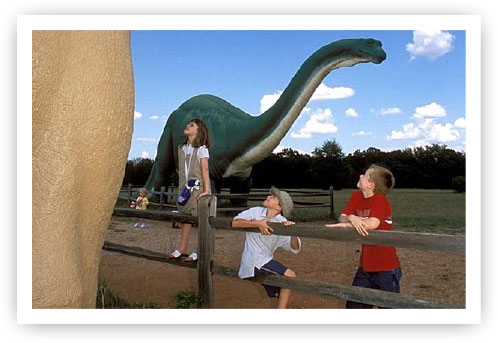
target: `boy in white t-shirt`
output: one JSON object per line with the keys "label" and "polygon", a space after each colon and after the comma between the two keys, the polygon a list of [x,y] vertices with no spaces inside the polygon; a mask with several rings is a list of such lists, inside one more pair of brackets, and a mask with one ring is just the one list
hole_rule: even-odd
{"label": "boy in white t-shirt", "polygon": [[[278,274],[290,277],[296,277],[295,272],[273,259],[273,253],[279,247],[297,254],[301,251],[301,242],[299,237],[291,236],[270,235],[274,231],[268,224],[268,222],[277,222],[282,223],[287,226],[295,223],[286,219],[290,214],[293,208],[293,202],[289,194],[274,187],[270,188],[270,194],[263,202],[264,207],[254,207],[240,213],[232,220],[232,227],[257,227],[261,233],[249,232],[246,233],[245,245],[243,250],[240,268],[238,274],[239,278],[247,278],[263,274]],[[293,300],[290,289],[266,285],[263,284],[269,297],[276,297],[279,299],[278,308],[286,308],[292,304]]]}

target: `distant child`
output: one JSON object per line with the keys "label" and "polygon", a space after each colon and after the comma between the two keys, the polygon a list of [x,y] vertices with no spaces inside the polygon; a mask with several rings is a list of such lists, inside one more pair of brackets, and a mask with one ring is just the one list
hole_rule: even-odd
{"label": "distant child", "polygon": [[[328,224],[327,227],[353,227],[361,236],[368,236],[368,230],[392,230],[392,211],[391,206],[386,196],[394,186],[394,176],[388,169],[372,164],[365,173],[360,176],[357,187],[361,190],[353,193],[347,205],[340,216],[338,224]],[[376,289],[391,292],[400,293],[400,281],[402,274],[399,261],[395,247],[369,245],[363,244],[360,259],[360,264],[353,281],[353,286]],[[346,308],[372,308],[373,305],[347,301]]]}
{"label": "distant child", "polygon": [[[210,184],[208,163],[209,153],[209,134],[207,126],[199,119],[192,119],[186,126],[184,133],[186,140],[178,149],[178,156],[179,164],[178,168],[179,182],[179,188],[178,211],[180,214],[191,215],[197,217],[198,213],[198,203],[201,197],[210,194]],[[183,256],[187,256],[185,261],[189,262],[198,260],[196,252],[188,253],[189,234],[191,229],[191,224],[184,223],[180,223],[181,233],[181,240],[180,247],[172,252],[169,256],[170,259],[177,259]],[[186,193],[191,194],[185,204],[184,202],[188,196]],[[187,185],[188,191],[184,191]]]}
{"label": "distant child", "polygon": [[[301,251],[301,242],[299,237],[292,236],[270,235],[273,231],[267,222],[275,222],[282,223],[286,226],[296,224],[286,219],[290,215],[293,208],[293,202],[289,194],[274,187],[270,188],[270,194],[263,203],[264,207],[254,207],[240,213],[232,220],[232,227],[257,227],[261,233],[247,232],[239,272],[238,274],[239,278],[247,278],[263,274],[277,274],[294,278],[296,275],[294,271],[273,259],[273,253],[279,247],[297,254]],[[279,299],[278,308],[285,309],[293,303],[293,299],[290,289],[266,285],[263,284],[269,297],[275,297]]]}
{"label": "distant child", "polygon": [[[149,203],[147,196],[147,190],[144,188],[140,188],[139,192],[139,196],[136,201],[137,202],[132,202],[132,206],[136,208],[138,210],[146,210]],[[142,228],[146,228],[145,219],[141,218],[137,218],[135,223],[134,226],[136,229],[139,225],[139,221],[141,223],[140,227]]]}

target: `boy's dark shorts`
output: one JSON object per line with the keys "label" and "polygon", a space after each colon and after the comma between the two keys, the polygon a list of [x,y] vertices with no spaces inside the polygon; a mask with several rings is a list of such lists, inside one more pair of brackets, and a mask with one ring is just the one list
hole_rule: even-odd
{"label": "boy's dark shorts", "polygon": [[[402,272],[400,267],[392,270],[376,272],[366,272],[359,266],[353,281],[353,286],[375,289],[391,292],[400,293],[400,285],[399,283],[402,276]],[[362,308],[372,308],[374,305],[354,302],[352,301],[347,301],[346,308],[351,308],[355,309]]]}
{"label": "boy's dark shorts", "polygon": [[[260,268],[254,268],[255,276],[260,275],[269,275],[274,274],[279,275],[283,275],[288,268],[279,262],[272,259],[267,263]],[[280,293],[281,287],[271,286],[262,284],[264,287],[269,297],[277,297]]]}

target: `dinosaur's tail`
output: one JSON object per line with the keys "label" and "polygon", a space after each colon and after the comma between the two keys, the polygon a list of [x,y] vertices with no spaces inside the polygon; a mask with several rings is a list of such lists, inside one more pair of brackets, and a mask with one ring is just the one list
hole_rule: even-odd
{"label": "dinosaur's tail", "polygon": [[167,125],[162,135],[157,148],[156,158],[155,160],[147,181],[144,187],[149,191],[154,190],[159,191],[162,186],[168,186],[168,179],[175,169],[173,141],[172,138],[171,131]]}

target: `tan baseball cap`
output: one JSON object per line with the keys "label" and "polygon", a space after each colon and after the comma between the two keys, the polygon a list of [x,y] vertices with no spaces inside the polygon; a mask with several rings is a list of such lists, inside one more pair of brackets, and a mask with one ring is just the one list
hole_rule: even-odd
{"label": "tan baseball cap", "polygon": [[293,202],[291,197],[288,193],[284,191],[280,191],[280,190],[273,186],[272,186],[270,190],[270,193],[277,197],[279,201],[280,206],[282,209],[282,215],[288,219],[289,215],[290,216],[293,209]]}

